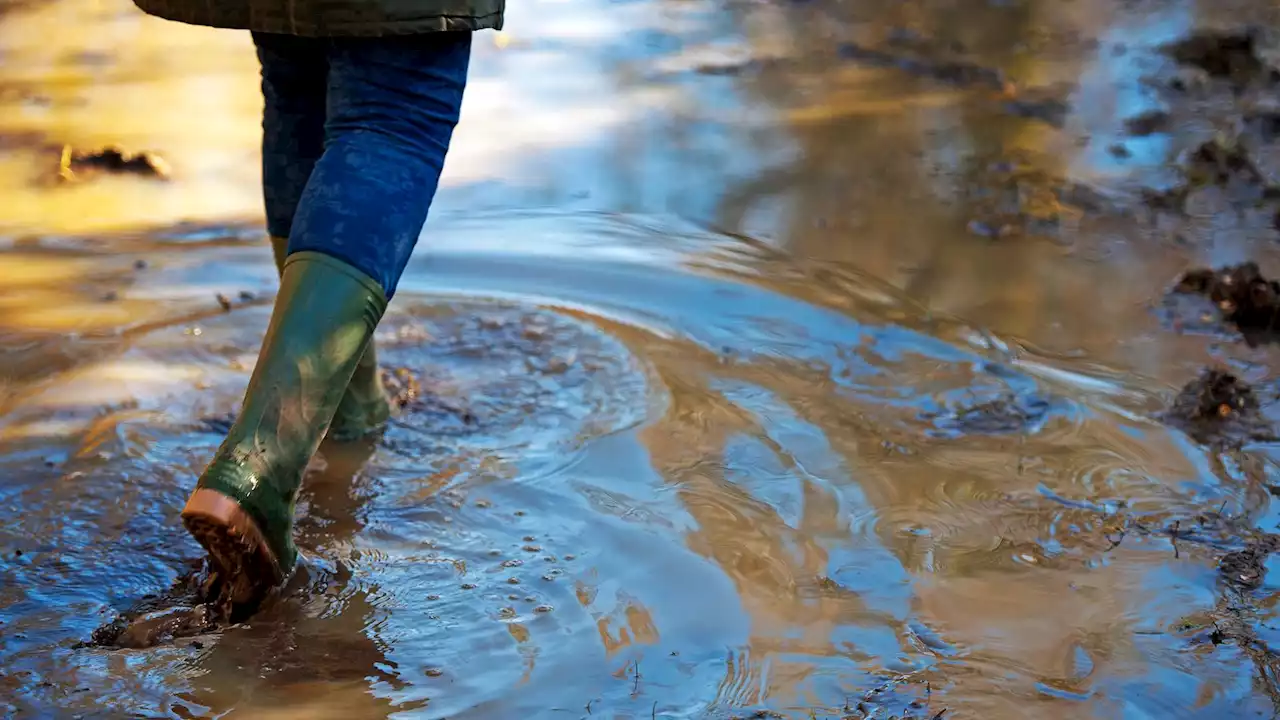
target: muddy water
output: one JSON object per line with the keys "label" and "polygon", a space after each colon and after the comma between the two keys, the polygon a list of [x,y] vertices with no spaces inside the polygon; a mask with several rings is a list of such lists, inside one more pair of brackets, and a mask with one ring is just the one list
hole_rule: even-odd
{"label": "muddy water", "polygon": [[[1256,259],[1275,273],[1272,218],[1220,188],[1191,194],[1185,214],[1154,217],[1139,190],[1167,186],[1179,155],[1240,118],[1241,92],[1181,104],[1159,88],[1182,73],[1155,46],[1223,20],[1272,22],[1265,3],[804,3],[520,2],[505,34],[479,44],[465,119],[432,221],[378,337],[399,384],[418,388],[381,440],[357,446],[326,445],[309,473],[297,524],[305,566],[275,601],[244,625],[201,633],[165,623],[194,599],[172,590],[201,558],[176,513],[240,399],[266,320],[275,277],[258,223],[254,66],[244,37],[148,21],[115,0],[24,4],[0,24],[0,171],[4,281],[0,309],[0,714],[22,717],[775,717],[1064,718],[1271,717],[1276,712],[1274,585],[1258,537],[1277,524],[1269,490],[1280,483],[1269,444],[1210,448],[1159,421],[1180,386],[1209,364],[1223,364],[1253,386],[1267,416],[1275,415],[1274,347],[1249,348],[1230,332],[1184,332],[1161,311],[1161,296],[1186,266]],[[55,183],[61,150],[118,143],[163,154],[171,179],[105,176]],[[118,615],[159,606],[150,623],[114,648],[87,642]],[[1135,136],[1124,120],[1156,109],[1173,111],[1166,130]]]}

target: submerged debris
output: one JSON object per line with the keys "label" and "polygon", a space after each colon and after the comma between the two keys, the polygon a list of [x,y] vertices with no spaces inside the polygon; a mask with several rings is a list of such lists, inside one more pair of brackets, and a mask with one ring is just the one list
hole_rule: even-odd
{"label": "submerged debris", "polygon": [[1166,422],[1185,431],[1196,441],[1213,445],[1237,445],[1246,440],[1272,440],[1274,436],[1260,412],[1260,404],[1253,389],[1227,370],[1213,368],[1205,370],[1196,378],[1183,387],[1164,417]]}
{"label": "submerged debris", "polygon": [[433,427],[434,431],[441,432],[447,427],[454,432],[476,427],[479,419],[468,404],[459,398],[449,397],[431,390],[431,381],[422,374],[407,367],[395,367],[382,373],[383,385],[393,405],[403,411],[415,415],[415,424],[428,419],[441,425]]}
{"label": "submerged debris", "polygon": [[1034,395],[1028,396],[1008,393],[999,397],[957,408],[948,408],[939,412],[926,412],[921,414],[921,418],[932,423],[936,429],[929,434],[950,437],[979,434],[983,435],[1020,434],[1033,432],[1047,421],[1051,407],[1050,401]]}
{"label": "submerged debris", "polygon": [[78,181],[85,175],[102,172],[121,174],[131,174],[163,180],[170,179],[170,169],[167,163],[155,153],[149,152],[130,153],[118,147],[109,147],[87,152],[76,151],[69,145],[65,145],[62,150],[58,175],[62,181]]}
{"label": "submerged debris", "polygon": [[1208,298],[1220,312],[1224,321],[1232,324],[1243,333],[1252,345],[1265,338],[1261,335],[1273,333],[1280,318],[1280,283],[1263,276],[1257,264],[1252,262],[1217,269],[1200,268],[1185,272],[1172,292],[1184,294],[1197,294]]}
{"label": "submerged debris", "polygon": [[1266,574],[1266,559],[1280,547],[1280,536],[1268,535],[1249,540],[1243,549],[1226,554],[1219,561],[1219,572],[1225,582],[1240,589],[1251,590],[1261,586]]}
{"label": "submerged debris", "polygon": [[991,239],[1001,239],[1013,237],[1057,237],[1063,227],[1086,215],[1105,215],[1115,211],[1115,206],[1107,197],[1087,186],[1039,169],[1032,159],[1014,155],[991,161],[978,159],[965,181],[966,205],[972,213],[966,228],[972,234]]}

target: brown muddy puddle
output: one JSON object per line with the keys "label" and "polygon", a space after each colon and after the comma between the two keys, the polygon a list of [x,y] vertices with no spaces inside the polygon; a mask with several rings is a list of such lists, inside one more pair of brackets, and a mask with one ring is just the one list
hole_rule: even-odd
{"label": "brown muddy puddle", "polygon": [[[435,213],[378,337],[397,416],[381,438],[324,446],[309,472],[297,516],[301,569],[256,615],[232,618],[176,513],[239,402],[269,311],[275,276],[257,218],[255,73],[244,39],[139,21],[122,0],[23,4],[0,27],[0,259],[0,606],[0,715],[17,717],[832,718],[1273,718],[1280,710],[1275,437],[1279,388],[1274,332],[1280,294],[1280,115],[1274,9],[1264,3],[936,2],[519,3],[504,35],[478,45],[470,102]],[[163,91],[172,103],[153,108],[140,101]]]}

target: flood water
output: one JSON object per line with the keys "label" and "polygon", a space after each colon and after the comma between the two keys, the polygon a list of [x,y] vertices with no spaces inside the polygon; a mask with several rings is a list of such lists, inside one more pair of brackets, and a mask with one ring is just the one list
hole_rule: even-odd
{"label": "flood water", "polygon": [[[124,0],[56,0],[20,4],[0,17],[0,712],[13,717],[604,718],[1207,718],[1276,716],[1276,578],[1242,589],[1225,583],[1219,560],[1249,532],[1275,529],[1276,446],[1210,447],[1161,422],[1160,413],[1200,368],[1223,363],[1252,385],[1273,417],[1275,349],[1248,347],[1229,334],[1178,332],[1158,309],[1166,289],[1189,265],[1278,260],[1271,220],[1206,194],[1177,226],[1148,221],[1137,188],[1161,185],[1173,157],[1221,127],[1211,107],[1151,136],[1128,137],[1124,120],[1162,105],[1148,78],[1172,72],[1155,48],[1202,26],[1276,20],[1268,2],[979,1],[521,0],[510,7],[507,33],[480,36],[462,124],[420,246],[378,335],[385,367],[413,376],[424,390],[375,443],[323,446],[304,487],[297,528],[305,565],[277,600],[244,625],[139,650],[85,646],[96,627],[168,588],[202,556],[177,514],[245,389],[276,282],[259,210],[257,67],[247,37],[145,19]],[[56,184],[60,150],[115,144],[161,153],[171,180],[113,175]],[[972,66],[871,62],[864,50],[961,58]],[[1187,531],[1208,517],[1231,517],[1235,534]],[[1061,187],[1093,200],[1063,204]]]}

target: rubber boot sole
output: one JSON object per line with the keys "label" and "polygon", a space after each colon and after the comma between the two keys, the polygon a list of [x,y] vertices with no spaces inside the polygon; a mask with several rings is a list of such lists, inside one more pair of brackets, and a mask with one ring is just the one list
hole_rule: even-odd
{"label": "rubber boot sole", "polygon": [[200,488],[191,495],[182,513],[184,524],[193,537],[207,550],[229,593],[229,598],[235,606],[250,610],[258,605],[272,589],[284,582],[285,574],[256,523],[239,505],[235,500],[215,490]]}

